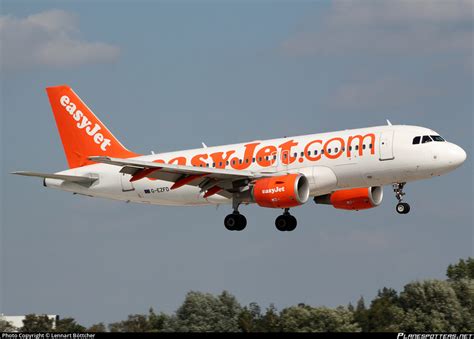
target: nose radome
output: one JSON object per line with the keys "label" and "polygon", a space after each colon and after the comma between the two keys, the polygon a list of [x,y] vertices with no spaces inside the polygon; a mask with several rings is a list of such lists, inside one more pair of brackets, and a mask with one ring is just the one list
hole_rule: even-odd
{"label": "nose radome", "polygon": [[459,166],[466,160],[467,156],[465,151],[460,147],[454,144],[453,143],[451,147],[450,162],[455,166]]}

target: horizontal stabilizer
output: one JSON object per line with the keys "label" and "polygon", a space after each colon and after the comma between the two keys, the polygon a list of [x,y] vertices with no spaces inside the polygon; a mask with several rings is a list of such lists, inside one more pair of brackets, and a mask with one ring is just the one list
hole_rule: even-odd
{"label": "horizontal stabilizer", "polygon": [[16,172],[12,172],[11,174],[26,176],[39,177],[44,179],[48,178],[53,179],[57,179],[89,186],[97,180],[99,179],[97,178],[82,176],[68,175],[56,174],[42,173],[36,172],[18,171]]}

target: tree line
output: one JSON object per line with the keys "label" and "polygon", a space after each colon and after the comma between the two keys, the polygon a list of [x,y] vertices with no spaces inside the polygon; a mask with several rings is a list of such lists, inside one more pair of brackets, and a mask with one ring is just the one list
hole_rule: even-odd
{"label": "tree line", "polygon": [[334,308],[322,307],[315,307],[302,303],[279,310],[272,304],[263,310],[256,302],[243,307],[233,295],[226,291],[216,296],[211,294],[194,291],[188,292],[182,305],[172,315],[161,312],[157,313],[151,307],[147,314],[130,314],[127,319],[106,325],[102,323],[95,324],[88,328],[79,324],[72,318],[59,319],[55,323],[45,315],[30,314],[25,317],[22,328],[16,329],[0,318],[0,332],[17,330],[25,332],[120,332],[318,332],[322,331],[341,332],[384,332],[474,332],[474,258],[469,258],[447,267],[447,280],[425,280],[408,283],[400,293],[393,289],[384,287],[377,294],[367,307],[362,296],[355,306],[351,304]]}

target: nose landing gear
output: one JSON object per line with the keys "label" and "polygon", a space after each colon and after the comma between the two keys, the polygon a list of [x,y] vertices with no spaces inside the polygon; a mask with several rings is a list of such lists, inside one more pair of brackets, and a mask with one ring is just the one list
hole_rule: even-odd
{"label": "nose landing gear", "polygon": [[406,183],[396,183],[394,184],[393,185],[393,189],[395,193],[398,203],[396,206],[396,211],[400,214],[405,214],[409,213],[410,209],[410,205],[407,203],[403,202],[403,196],[406,194],[402,191]]}
{"label": "nose landing gear", "polygon": [[287,208],[286,208],[284,213],[276,218],[275,223],[276,228],[280,231],[292,231],[296,228],[297,224],[297,219],[289,213],[289,209]]}

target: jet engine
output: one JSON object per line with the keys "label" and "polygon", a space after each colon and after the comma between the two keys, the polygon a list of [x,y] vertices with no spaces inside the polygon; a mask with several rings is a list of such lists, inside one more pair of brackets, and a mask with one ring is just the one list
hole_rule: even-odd
{"label": "jet engine", "polygon": [[262,207],[275,208],[289,208],[304,204],[309,199],[309,183],[307,178],[301,174],[289,174],[287,175],[260,179],[256,180],[251,190],[251,200],[252,200]]}
{"label": "jet engine", "polygon": [[329,204],[338,209],[353,210],[361,210],[376,207],[382,202],[383,196],[383,189],[380,185],[375,187],[349,189],[336,191],[332,193],[320,196],[314,198],[315,203],[320,204]]}

